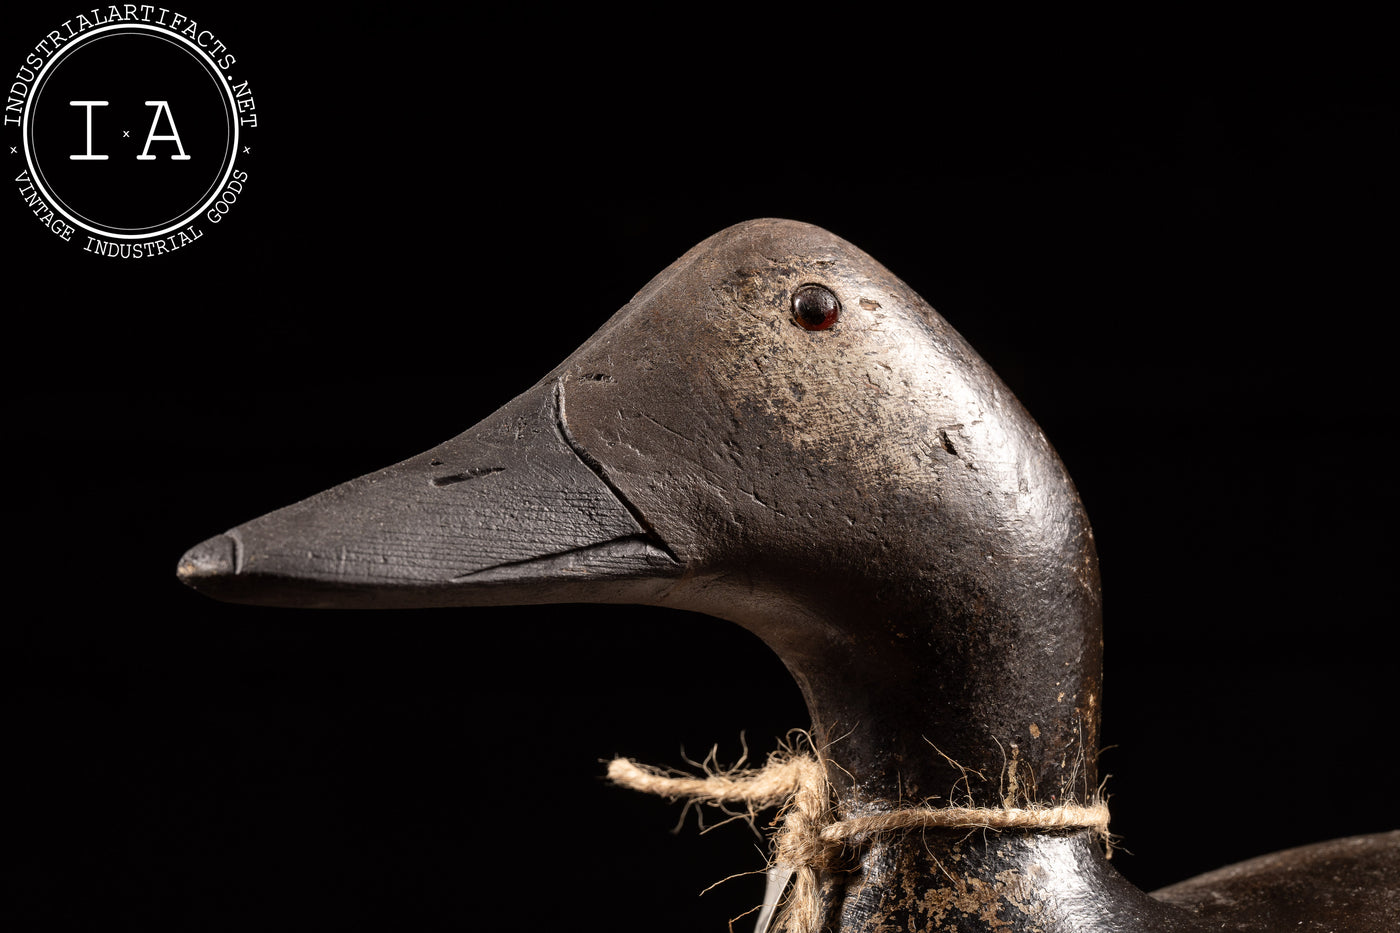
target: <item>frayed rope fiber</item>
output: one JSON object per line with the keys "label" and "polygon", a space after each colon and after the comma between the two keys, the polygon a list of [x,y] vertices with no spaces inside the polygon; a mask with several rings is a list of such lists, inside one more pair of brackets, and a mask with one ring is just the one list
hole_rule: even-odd
{"label": "frayed rope fiber", "polygon": [[701,776],[671,774],[621,757],[609,762],[608,778],[620,786],[677,800],[717,805],[742,804],[752,813],[765,807],[783,804],[782,825],[773,842],[772,865],[793,872],[793,886],[783,915],[790,933],[816,933],[820,926],[820,871],[843,869],[842,850],[880,835],[920,828],[1011,830],[1052,830],[1091,829],[1108,841],[1109,811],[1105,803],[993,808],[975,807],[905,807],[870,815],[837,820],[830,803],[831,793],[822,764],[809,754],[774,753],[763,768],[711,773]]}

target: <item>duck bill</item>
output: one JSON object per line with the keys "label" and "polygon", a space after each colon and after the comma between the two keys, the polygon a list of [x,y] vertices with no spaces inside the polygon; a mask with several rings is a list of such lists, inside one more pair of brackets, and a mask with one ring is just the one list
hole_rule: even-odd
{"label": "duck bill", "polygon": [[219,600],[274,606],[338,608],[402,608],[572,602],[657,602],[683,566],[607,479],[605,468],[574,442],[561,416],[561,389],[549,378],[458,437],[408,460],[346,483],[232,529],[192,547],[179,562],[178,576],[194,589]]}

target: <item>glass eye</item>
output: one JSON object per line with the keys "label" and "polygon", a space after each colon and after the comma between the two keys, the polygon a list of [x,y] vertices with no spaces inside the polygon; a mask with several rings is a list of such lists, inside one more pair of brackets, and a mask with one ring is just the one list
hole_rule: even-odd
{"label": "glass eye", "polygon": [[794,292],[792,299],[794,319],[799,325],[808,330],[824,330],[833,325],[839,316],[840,304],[833,292],[823,286],[809,284],[801,287]]}

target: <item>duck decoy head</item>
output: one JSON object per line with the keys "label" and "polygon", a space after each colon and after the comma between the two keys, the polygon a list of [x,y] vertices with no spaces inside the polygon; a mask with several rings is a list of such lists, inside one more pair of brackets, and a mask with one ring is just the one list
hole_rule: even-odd
{"label": "duck decoy head", "polygon": [[[1001,772],[1008,754],[1029,761],[1042,789],[1064,794],[1092,783],[1100,643],[1097,564],[1089,526],[1069,478],[1037,426],[985,363],[927,303],[876,261],[839,237],[804,223],[767,219],[732,226],[697,245],[656,277],[562,364],[495,414],[436,448],[245,524],[190,549],[179,568],[185,582],[219,599],[279,605],[346,607],[468,606],[553,602],[634,602],[696,610],[744,624],[777,650],[806,694],[820,743],[842,736],[847,756],[866,761],[870,795],[944,793],[959,775],[920,738],[940,722],[969,734],[939,750],[970,768]],[[912,724],[907,738],[890,739],[892,721]]]}
{"label": "duck decoy head", "polygon": [[[781,656],[808,700],[815,744],[844,826],[875,824],[908,802],[941,801],[1013,813],[1023,803],[1076,804],[1095,797],[1101,640],[1098,570],[1090,527],[1069,477],[1038,428],[985,363],[917,294],[863,252],[823,230],[787,220],[757,220],[726,229],[693,248],[654,279],[566,361],[494,415],[432,450],[242,525],[190,549],[178,568],[185,582],[218,599],[289,606],[433,607],[555,602],[648,603],[705,612],[749,627]],[[886,834],[866,841],[857,865],[804,864],[804,873],[827,872],[803,924],[845,929],[943,929],[945,915],[959,929],[1162,931],[1214,930],[1216,913],[1249,928],[1302,928],[1272,917],[1334,916],[1339,893],[1322,880],[1350,873],[1343,912],[1369,931],[1393,928],[1381,890],[1394,901],[1395,836],[1378,836],[1251,863],[1148,898],[1109,869],[1084,823],[1063,832]]]}

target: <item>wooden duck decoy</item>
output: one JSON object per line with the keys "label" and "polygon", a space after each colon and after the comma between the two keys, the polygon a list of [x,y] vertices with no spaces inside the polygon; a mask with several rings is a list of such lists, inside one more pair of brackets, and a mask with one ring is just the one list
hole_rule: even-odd
{"label": "wooden duck decoy", "polygon": [[[1098,566],[1091,528],[1070,478],[1035,422],[965,341],[911,289],[856,247],[814,226],[771,218],[730,227],[692,249],[654,279],[568,359],[497,413],[436,448],[242,525],[191,548],[178,567],[184,582],[219,600],[300,607],[448,607],[560,602],[637,603],[690,609],[739,623],[771,646],[794,676],[808,704],[826,822],[812,838],[833,839],[822,857],[784,867],[812,874],[812,920],[784,914],[774,929],[1082,931],[1392,931],[1400,914],[1400,832],[1381,833],[1269,855],[1147,895],[1121,879],[1105,856],[1097,768],[1102,627]],[[924,823],[832,834],[830,827],[873,826],[888,815],[914,813]],[[1000,825],[986,814],[1028,813],[1056,818]],[[958,807],[974,816],[937,822]]]}

